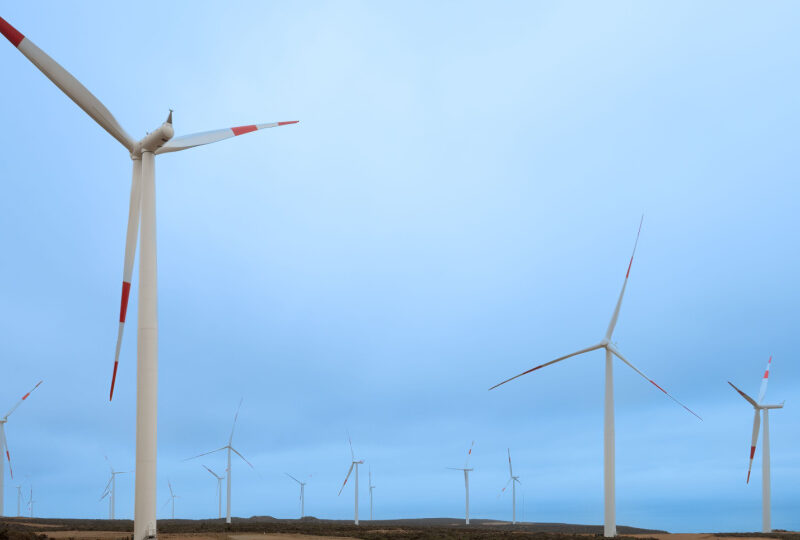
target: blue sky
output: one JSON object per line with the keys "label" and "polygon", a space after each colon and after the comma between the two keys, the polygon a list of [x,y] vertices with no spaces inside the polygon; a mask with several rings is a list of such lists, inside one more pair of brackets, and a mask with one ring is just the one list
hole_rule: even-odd
{"label": "blue sky", "polygon": [[[510,446],[530,521],[601,523],[603,353],[572,359],[487,393],[488,386],[537,364],[599,341],[613,311],[641,214],[646,216],[615,339],[631,362],[703,416],[701,424],[622,364],[615,364],[618,523],[680,531],[757,530],[760,526],[760,451],[745,485],[752,409],[725,384],[728,379],[755,394],[768,356],[775,356],[767,399],[788,404],[771,416],[773,527],[800,529],[800,415],[793,391],[800,380],[794,349],[799,296],[797,134],[800,86],[796,3],[666,2],[383,2],[232,3],[221,12],[218,3],[59,3],[6,4],[1,15],[81,80],[137,139],[158,126],[173,107],[176,135],[249,123],[299,119],[302,123],[157,158],[160,355],[159,380],[159,507],[167,501],[167,479],[175,486],[177,517],[216,516],[216,483],[200,464],[223,470],[223,455],[189,463],[182,459],[224,445],[239,398],[244,398],[234,444],[257,468],[234,463],[234,515],[297,516],[297,488],[283,473],[307,477],[306,512],[321,518],[352,517],[352,488],[335,496],[350,463],[346,432],[375,475],[375,518],[463,515],[463,478],[446,466],[461,466],[471,440],[475,440],[470,506],[474,517],[508,519],[511,501],[496,497],[506,480],[505,450]],[[107,479],[106,454],[120,470],[133,468],[135,425],[135,330],[128,324],[114,404],[107,401],[116,333],[130,177],[128,153],[7,43],[0,48],[3,194],[0,204],[5,256],[0,266],[2,399],[9,406],[40,377],[45,382],[6,425],[16,475],[5,483],[6,513],[15,512],[16,484],[34,485],[38,516],[105,517],[107,506],[98,500]],[[133,517],[133,480],[119,478],[117,516]],[[135,321],[138,279],[135,273],[129,321]],[[368,512],[363,468],[361,514]]]}

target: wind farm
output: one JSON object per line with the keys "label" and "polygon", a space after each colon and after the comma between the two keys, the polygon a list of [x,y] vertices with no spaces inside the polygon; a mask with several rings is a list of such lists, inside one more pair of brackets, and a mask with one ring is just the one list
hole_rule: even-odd
{"label": "wind farm", "polygon": [[0,7],[0,101],[3,197],[0,202],[5,257],[0,265],[0,395],[7,408],[0,410],[0,540],[278,540],[338,538],[578,539],[587,535],[664,540],[800,539],[800,470],[796,466],[800,413],[794,402],[800,366],[793,358],[799,287],[797,147],[799,6],[781,1],[765,6],[593,3],[289,3],[57,3],[34,0]]}

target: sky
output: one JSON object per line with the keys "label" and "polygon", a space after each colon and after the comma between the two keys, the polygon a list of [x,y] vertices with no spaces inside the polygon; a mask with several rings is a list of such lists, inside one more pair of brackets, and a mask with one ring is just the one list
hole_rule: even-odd
{"label": "sky", "polygon": [[[787,404],[770,415],[773,528],[800,529],[800,442],[796,348],[800,273],[797,132],[800,121],[800,5],[793,2],[230,2],[72,3],[33,1],[3,4],[1,15],[78,78],[137,140],[174,110],[175,135],[254,123],[295,120],[299,123],[156,158],[159,302],[158,517],[168,518],[168,480],[177,493],[176,518],[217,517],[216,482],[201,466],[224,470],[222,452],[187,462],[186,458],[225,445],[239,400],[243,399],[233,444],[255,467],[233,461],[233,515],[299,516],[299,489],[284,473],[306,479],[306,514],[347,520],[353,516],[353,486],[336,495],[350,464],[349,431],[361,468],[360,516],[368,516],[367,471],[373,470],[375,519],[464,516],[464,488],[461,468],[472,440],[471,516],[510,520],[506,449],[521,480],[517,512],[527,521],[601,524],[603,517],[603,353],[598,351],[538,371],[490,392],[487,388],[528,368],[600,341],[616,303],[642,214],[645,220],[614,339],[629,361],[703,417],[697,420],[620,362],[615,363],[617,523],[679,532],[761,530],[761,440],[749,486],[746,482],[753,410],[726,382],[756,395],[769,355],[774,358],[767,400]],[[106,518],[107,504],[99,499],[109,476],[105,455],[117,470],[133,470],[135,439],[137,273],[134,279],[114,401],[107,402],[116,336],[131,171],[128,153],[4,40],[0,52],[1,227],[5,255],[0,263],[0,408],[9,407],[40,378],[45,381],[6,424],[15,478],[5,465],[5,513],[16,513],[16,484],[34,490],[35,516]],[[133,475],[117,481],[117,517],[133,516]]]}

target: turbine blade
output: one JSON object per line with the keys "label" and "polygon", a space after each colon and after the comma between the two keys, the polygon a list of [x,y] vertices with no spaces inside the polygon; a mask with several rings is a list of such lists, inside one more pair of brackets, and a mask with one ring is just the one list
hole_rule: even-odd
{"label": "turbine blade", "polygon": [[231,446],[231,450],[235,453],[253,469],[254,469],[254,466],[240,453],[235,449],[232,447]]}
{"label": "turbine blade", "polygon": [[468,468],[469,458],[470,460],[471,455],[474,445],[474,440],[473,440],[469,449],[465,464],[465,469]]}
{"label": "turbine blade", "polygon": [[175,137],[156,150],[155,154],[157,155],[170,152],[174,152],[212,143],[258,130],[298,123],[300,121],[285,121],[262,124],[258,124],[228,128],[186,135]]}
{"label": "turbine blade", "polygon": [[338,493],[338,495],[340,495],[346,484],[353,469],[356,463],[352,462],[351,461],[351,464],[344,481]]}
{"label": "turbine blade", "polygon": [[623,284],[621,292],[606,333],[605,338],[606,340],[610,340],[617,322],[624,294],[626,287],[632,264],[635,253],[637,247],[643,221],[643,215],[642,215],[637,235],[632,254]]}
{"label": "turbine blade", "polygon": [[106,495],[110,494],[110,489],[112,482],[113,478],[113,474],[104,489],[103,494],[100,499],[101,501]]}
{"label": "turbine blade", "polygon": [[184,459],[183,461],[188,461],[206,455],[214,453],[219,451],[224,450],[228,447],[226,446],[219,448],[218,449],[207,452],[188,458]]}
{"label": "turbine blade", "polygon": [[219,479],[217,480],[224,478],[218,475],[208,467],[207,466],[203,464],[203,467],[216,478]]}
{"label": "turbine blade", "polygon": [[130,291],[139,231],[141,199],[141,159],[135,159],[133,163],[133,167],[128,219],[124,257],[123,280],[122,287],[118,333],[109,399],[111,401],[113,397],[125,322]]}
{"label": "turbine blade", "polygon": [[3,419],[7,419],[22,403],[24,401],[28,398],[33,391],[41,385],[43,381],[41,379],[31,390],[21,397],[19,401],[13,406],[3,418]]}
{"label": "turbine blade", "polygon": [[768,381],[769,376],[769,372],[771,364],[772,356],[769,357],[769,358],[767,367],[763,376],[761,385],[758,397],[758,403],[762,403],[764,397],[766,392]]}
{"label": "turbine blade", "polygon": [[677,399],[671,395],[654,381],[648,377],[631,363],[621,355],[621,354],[613,345],[607,345],[608,349],[622,361],[642,377],[664,393],[668,397],[687,411],[702,421],[702,418]]}
{"label": "turbine blade", "polygon": [[285,473],[286,475],[299,484],[302,484],[302,482],[301,482],[294,477],[288,473]]}
{"label": "turbine blade", "polygon": [[758,405],[755,400],[754,400],[748,395],[741,390],[728,380],[728,384],[732,387],[747,401],[754,407],[758,407]]}
{"label": "turbine blade", "polygon": [[494,389],[515,379],[524,375],[572,357],[601,348],[603,344],[598,344],[569,354],[530,369],[503,381],[495,385],[488,390]]}
{"label": "turbine blade", "polygon": [[232,444],[232,440],[235,428],[236,422],[238,418],[239,411],[243,400],[243,398],[240,398],[240,402],[237,408],[232,428],[228,444],[229,446]]}
{"label": "turbine blade", "polygon": [[510,447],[508,450],[508,457],[509,469],[510,477],[513,477],[513,473],[511,460],[510,453]]}
{"label": "turbine blade", "polygon": [[171,483],[168,479],[168,484],[170,493],[172,497],[174,497],[174,493],[172,487],[171,488]]}
{"label": "turbine blade", "polygon": [[131,136],[122,128],[114,117],[102,103],[72,75],[6,21],[0,17],[0,32],[29,60],[60,89],[104,129],[130,151],[134,150],[135,142]]}
{"label": "turbine blade", "polygon": [[501,490],[501,491],[498,495],[499,498],[504,493],[508,486],[512,481],[514,479],[510,478],[509,479],[505,485]]}
{"label": "turbine blade", "polygon": [[355,461],[351,438],[349,432],[350,431],[347,432],[349,445],[350,446],[351,454],[352,461]]}
{"label": "turbine blade", "polygon": [[[0,451],[4,452],[7,458],[9,465],[10,475],[13,480],[13,469],[11,465],[10,455],[4,430],[4,423],[0,423]],[[0,474],[2,474],[2,469],[0,466]],[[0,456],[0,463],[2,459],[2,456]]]}
{"label": "turbine blade", "polygon": [[756,408],[755,411],[754,419],[752,436],[748,469],[747,480],[748,485],[753,461],[758,439],[760,424],[760,410]]}

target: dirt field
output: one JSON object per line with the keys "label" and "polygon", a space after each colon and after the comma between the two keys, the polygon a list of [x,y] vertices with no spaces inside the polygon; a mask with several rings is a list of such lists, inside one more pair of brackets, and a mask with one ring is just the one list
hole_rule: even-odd
{"label": "dirt field", "polygon": [[[323,540],[335,537],[341,540],[375,540],[379,539],[412,540],[527,540],[585,540],[589,537],[602,534],[602,526],[550,523],[519,523],[513,526],[504,521],[474,520],[468,528],[461,520],[448,518],[381,521],[363,521],[359,528],[349,521],[323,520],[309,517],[302,520],[281,520],[265,516],[246,519],[236,518],[230,526],[222,520],[162,520],[158,522],[160,540]],[[0,518],[0,540],[130,540],[134,523],[129,520],[91,520]],[[670,534],[663,531],[637,529],[619,526],[620,540],[762,540],[766,538],[785,540],[800,540],[799,533],[697,534]]]}

